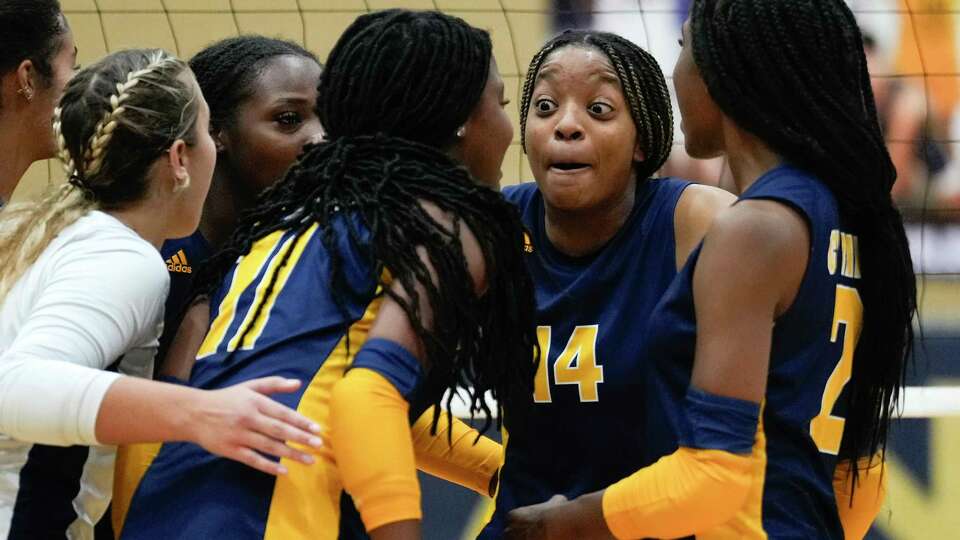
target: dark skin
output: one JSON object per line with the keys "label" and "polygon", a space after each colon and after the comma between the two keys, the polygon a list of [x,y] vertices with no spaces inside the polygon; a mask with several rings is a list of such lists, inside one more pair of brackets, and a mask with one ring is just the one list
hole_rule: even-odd
{"label": "dark skin", "polygon": [[[760,403],[765,395],[774,320],[792,305],[806,269],[810,242],[807,226],[800,215],[786,206],[770,201],[745,201],[719,212],[708,228],[694,276],[693,290],[697,325],[697,340],[691,385],[707,393]],[[763,141],[746,132],[720,111],[709,95],[694,62],[689,43],[689,23],[684,25],[685,44],[673,74],[682,116],[688,154],[699,159],[724,155],[728,158],[737,192],[742,193],[760,177],[783,161]],[[509,514],[506,538],[513,540],[578,539],[608,539],[613,537],[604,519],[602,501],[604,489],[569,500],[559,495],[544,503],[517,509]]]}
{"label": "dark skin", "polygon": [[253,83],[254,93],[239,105],[228,125],[220,128],[214,134],[218,150],[218,160],[210,195],[205,206],[200,229],[207,241],[216,248],[224,242],[234,227],[239,213],[251,206],[260,192],[280,179],[299,154],[305,144],[320,137],[322,130],[313,108],[317,97],[316,87],[321,73],[321,67],[312,59],[293,55],[273,57]]}
{"label": "dark skin", "polygon": [[[504,85],[495,63],[491,61],[488,79],[480,100],[465,124],[464,134],[447,153],[464,163],[473,176],[482,184],[494,188],[498,186],[503,158],[513,136],[513,130],[504,108],[510,102],[504,98]],[[187,313],[168,352],[166,364],[175,366],[182,378],[187,379],[208,328],[210,309],[208,301],[194,305]],[[396,301],[385,296],[368,337],[389,339],[412,352],[421,362],[425,362],[425,351],[405,311]],[[460,240],[469,270],[479,292],[485,288],[485,270],[480,246],[473,233],[467,226],[460,226]],[[419,520],[405,520],[386,524],[368,532],[372,540],[412,540],[421,538],[421,525]],[[421,300],[420,310],[424,326],[428,328],[432,325],[431,314],[425,292],[422,288],[418,293]],[[429,203],[425,208],[437,222],[452,227],[453,218]],[[409,295],[399,288],[394,291],[405,298]],[[495,477],[491,482],[491,490],[494,486]],[[430,268],[429,260],[424,263]]]}
{"label": "dark skin", "polygon": [[[465,125],[464,137],[449,152],[457,159],[463,162],[471,173],[480,183],[492,187],[497,186],[502,175],[500,169],[505,153],[513,136],[513,130],[504,108],[508,103],[503,94],[503,81],[499,74],[495,61],[491,61],[488,79],[480,100]],[[421,362],[425,362],[425,351],[406,313],[397,302],[388,297],[383,301],[369,335],[370,339],[380,337],[394,341],[413,353]],[[485,288],[485,271],[481,249],[472,231],[467,227],[461,227],[460,239],[468,266],[478,291]],[[372,540],[417,540],[421,538],[421,525],[419,520],[406,520],[386,524],[368,532]],[[433,324],[432,315],[426,302],[425,291],[420,291],[422,324],[429,328]],[[424,206],[439,223],[452,226],[452,218],[431,205]],[[403,290],[397,290],[398,294],[406,296]],[[423,260],[430,268],[429,261]]]}
{"label": "dark skin", "polygon": [[[643,149],[636,144],[636,128],[614,69],[603,53],[591,47],[567,46],[552,52],[542,65],[532,96],[525,137],[529,162],[545,201],[545,223],[548,237],[556,249],[571,256],[587,255],[603,247],[622,227],[633,209],[637,181],[633,163],[645,160]],[[703,236],[715,214],[735,199],[721,190],[694,184],[685,190],[675,210],[676,261],[678,269]],[[583,166],[569,170],[566,163],[577,163]]]}
{"label": "dark skin", "polygon": [[[281,178],[299,154],[304,144],[320,137],[322,133],[319,121],[313,109],[317,96],[316,88],[322,69],[312,59],[291,55],[273,57],[254,82],[253,95],[239,105],[229,125],[216,130],[213,135],[219,153],[213,179],[198,228],[205,238],[215,249],[222,245],[234,228],[239,214],[253,204],[258,193]],[[187,311],[168,352],[162,367],[162,374],[188,381],[196,352],[202,343],[209,321],[209,306],[204,303],[192,307]]]}

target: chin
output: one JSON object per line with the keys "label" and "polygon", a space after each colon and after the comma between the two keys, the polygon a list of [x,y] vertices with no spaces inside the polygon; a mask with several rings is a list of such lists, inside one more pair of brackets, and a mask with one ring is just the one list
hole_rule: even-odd
{"label": "chin", "polygon": [[538,183],[545,202],[550,206],[558,210],[571,211],[576,211],[581,209],[584,205],[583,196],[583,190],[578,187],[569,185],[561,186],[552,186],[548,183]]}
{"label": "chin", "polygon": [[722,156],[723,154],[722,150],[718,149],[712,149],[696,142],[689,137],[686,137],[684,143],[684,147],[687,154],[691,157],[697,159],[710,159]]}

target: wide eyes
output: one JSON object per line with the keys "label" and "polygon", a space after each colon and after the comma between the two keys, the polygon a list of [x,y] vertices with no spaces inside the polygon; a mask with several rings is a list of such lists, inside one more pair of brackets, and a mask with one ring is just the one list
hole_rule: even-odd
{"label": "wide eyes", "polygon": [[591,113],[596,116],[602,116],[607,114],[613,111],[613,107],[608,104],[600,102],[594,102],[587,108]]}
{"label": "wide eyes", "polygon": [[537,112],[541,114],[545,114],[551,112],[557,108],[557,104],[553,100],[546,98],[541,98],[536,101],[534,105]]}
{"label": "wide eyes", "polygon": [[[538,115],[543,116],[550,114],[558,108],[558,104],[550,98],[538,98],[534,103],[534,108]],[[587,106],[587,109],[592,116],[601,117],[609,115],[614,109],[609,103],[599,102],[594,102]]]}

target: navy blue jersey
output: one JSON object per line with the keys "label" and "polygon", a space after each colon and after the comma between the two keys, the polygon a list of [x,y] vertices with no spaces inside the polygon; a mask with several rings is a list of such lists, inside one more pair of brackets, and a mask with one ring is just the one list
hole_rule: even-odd
{"label": "navy blue jersey", "polygon": [[[352,363],[354,355],[364,343],[383,297],[377,293],[377,277],[366,249],[349,245],[346,217],[334,222],[342,272],[348,285],[337,290],[343,305],[337,303],[330,285],[331,270],[330,255],[316,224],[296,239],[291,232],[277,231],[255,242],[248,253],[240,258],[211,302],[211,327],[202,345],[190,381],[190,386],[206,389],[222,388],[263,376],[277,375],[305,381],[299,391],[271,397],[324,425],[329,411],[329,398],[332,388]],[[285,460],[290,474],[276,478],[230,460],[212,455],[193,443],[165,443],[136,490],[122,532],[123,538],[138,539],[200,538],[336,538],[340,520],[340,504],[342,489],[331,450],[325,447],[319,450],[317,464],[306,466]],[[369,234],[357,219],[352,222],[362,245]]]}
{"label": "navy blue jersey", "polygon": [[[782,202],[803,216],[809,226],[811,245],[807,269],[793,304],[774,323],[768,383],[757,441],[766,466],[762,488],[754,491],[743,511],[730,523],[697,538],[711,538],[723,534],[746,538],[843,538],[831,481],[843,432],[846,398],[843,389],[850,377],[853,355],[862,323],[862,306],[857,288],[860,275],[856,237],[845,231],[834,196],[822,182],[804,171],[782,165],[760,177],[738,200],[764,199]],[[656,374],[651,379],[650,403],[646,406],[649,456],[648,463],[677,449],[677,434],[689,429],[682,403],[689,387],[696,342],[696,326],[692,285],[700,250],[698,246],[654,312],[648,327],[645,354],[656,361]]]}
{"label": "navy blue jersey", "polygon": [[193,235],[183,238],[166,240],[161,247],[161,255],[165,262],[170,276],[170,288],[165,307],[163,332],[160,338],[157,356],[158,361],[162,362],[182,319],[183,311],[186,306],[191,288],[193,277],[200,267],[213,253],[213,249],[198,230]]}
{"label": "navy blue jersey", "polygon": [[583,258],[568,257],[551,246],[544,227],[544,199],[534,183],[505,189],[504,196],[517,205],[530,232],[527,261],[536,288],[538,335],[542,356],[535,387],[535,406],[531,421],[522,432],[506,433],[505,463],[502,469],[494,516],[480,538],[501,538],[506,513],[517,507],[542,502],[559,492],[570,498],[605,487],[644,466],[644,430],[638,409],[642,407],[648,359],[640,354],[644,327],[651,311],[676,274],[674,219],[676,203],[688,183],[672,179],[651,179],[638,184],[634,208],[619,232],[599,252]]}

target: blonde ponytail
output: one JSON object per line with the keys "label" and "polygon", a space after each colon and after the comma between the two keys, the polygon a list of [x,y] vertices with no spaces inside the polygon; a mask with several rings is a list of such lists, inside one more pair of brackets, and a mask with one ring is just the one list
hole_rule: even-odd
{"label": "blonde ponytail", "polygon": [[56,237],[67,227],[96,207],[95,201],[70,184],[50,188],[45,196],[39,202],[13,204],[0,211],[0,251],[3,255],[0,259],[0,305],[16,282],[22,275],[39,257],[52,241]]}

